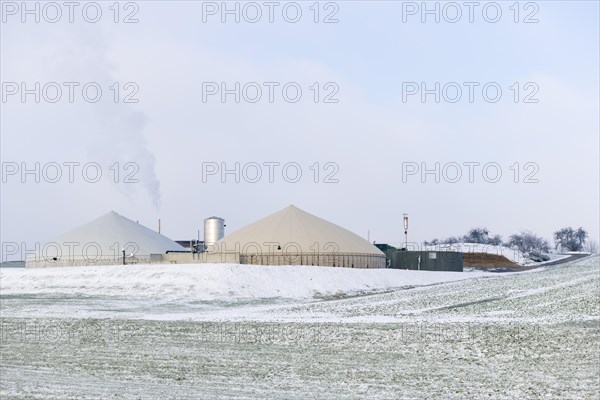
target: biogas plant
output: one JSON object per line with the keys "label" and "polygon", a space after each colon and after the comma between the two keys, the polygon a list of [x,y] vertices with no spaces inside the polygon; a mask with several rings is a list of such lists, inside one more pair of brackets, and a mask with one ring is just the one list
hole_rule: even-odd
{"label": "biogas plant", "polygon": [[[160,233],[160,219],[157,232],[112,211],[55,238],[26,259],[26,268],[38,268],[121,264],[125,265],[142,264],[188,264],[217,263],[263,265],[297,265],[354,268],[396,268],[463,271],[462,253],[440,252],[416,252],[397,249],[384,243],[376,245],[348,230],[300,209],[293,204],[225,236],[225,219],[214,216],[204,219],[204,240],[197,239],[173,241]],[[407,220],[405,216],[405,233]]]}

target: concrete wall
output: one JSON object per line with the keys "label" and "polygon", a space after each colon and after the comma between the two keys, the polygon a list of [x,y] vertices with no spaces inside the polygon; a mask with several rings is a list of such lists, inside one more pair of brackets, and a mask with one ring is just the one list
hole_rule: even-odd
{"label": "concrete wall", "polygon": [[[240,263],[240,257],[238,252],[226,252],[224,253],[215,253],[211,254],[205,253],[184,253],[152,254],[149,256],[141,256],[134,258],[126,258],[126,265],[147,264],[184,264],[207,263]],[[31,258],[26,261],[26,268],[41,268],[64,267],[89,266],[112,265],[123,265],[123,259],[111,257],[97,260],[83,258],[65,259],[60,259],[56,260],[41,258]]]}
{"label": "concrete wall", "polygon": [[[90,258],[81,258],[61,259],[55,260],[43,258],[34,258],[26,260],[26,268],[42,268],[65,267],[88,266],[115,265],[122,265],[123,261],[122,258],[112,258],[99,259],[95,260]],[[125,262],[132,265],[143,263],[149,263],[149,258],[137,259],[129,259]]]}
{"label": "concrete wall", "polygon": [[177,253],[161,254],[161,263],[183,264],[204,263],[229,263],[240,264],[240,254],[237,252],[209,253],[205,252],[203,253]]}
{"label": "concrete wall", "polygon": [[[126,258],[126,265],[145,264],[186,264],[219,263],[262,265],[303,265],[326,266],[353,268],[386,268],[386,259],[384,255],[361,254],[294,254],[280,255],[268,254],[242,255],[238,252],[227,252],[211,253],[206,252],[202,253],[182,253],[154,254],[134,259]],[[70,267],[79,266],[117,265],[123,265],[122,258],[113,258],[99,260],[83,259],[69,259],[49,260],[43,259],[39,260],[31,259],[27,261],[26,268]]]}
{"label": "concrete wall", "polygon": [[24,268],[25,266],[25,261],[7,261],[5,262],[1,262],[0,264],[0,268]]}

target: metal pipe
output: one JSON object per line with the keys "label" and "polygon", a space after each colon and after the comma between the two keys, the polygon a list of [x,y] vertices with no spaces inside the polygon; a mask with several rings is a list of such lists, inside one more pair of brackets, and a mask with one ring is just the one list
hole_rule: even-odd
{"label": "metal pipe", "polygon": [[408,214],[403,214],[403,223],[405,238],[405,245],[404,247],[407,251],[408,249],[408,237],[407,233],[408,229]]}

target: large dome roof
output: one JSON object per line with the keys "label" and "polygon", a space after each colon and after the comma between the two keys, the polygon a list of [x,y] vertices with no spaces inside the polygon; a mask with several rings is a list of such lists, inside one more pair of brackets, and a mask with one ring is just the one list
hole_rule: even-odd
{"label": "large dome roof", "polygon": [[296,251],[304,253],[324,252],[328,251],[337,253],[354,254],[384,255],[380,250],[363,238],[339,226],[304,211],[291,205],[285,208],[236,231],[224,237],[216,245],[219,250],[233,250],[237,248],[243,252],[245,247],[247,252],[256,252],[258,247],[265,253],[279,246],[290,251]]}
{"label": "large dome roof", "polygon": [[126,249],[126,255],[145,256],[164,253],[169,250],[174,251],[186,251],[183,247],[166,237],[140,224],[111,211],[81,226],[59,236],[46,244],[41,250],[41,256],[46,258],[55,256],[59,250],[62,258],[79,258],[83,257],[96,258],[109,258],[120,257],[122,249]]}

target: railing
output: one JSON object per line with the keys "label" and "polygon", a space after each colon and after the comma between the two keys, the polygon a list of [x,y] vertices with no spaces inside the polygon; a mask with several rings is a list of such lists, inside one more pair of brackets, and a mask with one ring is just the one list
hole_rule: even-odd
{"label": "railing", "polygon": [[448,251],[453,252],[461,252],[465,254],[476,253],[483,253],[503,256],[510,260],[514,260],[515,262],[520,264],[526,261],[526,259],[520,251],[499,245],[483,244],[464,243],[462,244],[439,244],[426,247],[427,248],[431,247],[440,252]]}
{"label": "railing", "polygon": [[240,264],[265,265],[296,265],[319,266],[348,267],[346,268],[385,268],[386,264],[386,259],[385,255],[370,254],[364,253],[299,253],[269,254],[260,253],[256,254],[240,254]]}
{"label": "railing", "polygon": [[[257,265],[291,265],[324,266],[355,268],[386,268],[386,259],[385,255],[361,253],[296,253],[274,254],[238,254],[229,252],[226,258],[221,257],[221,253],[209,254],[200,253],[196,254],[187,253],[162,255],[158,258],[145,255],[130,256],[125,258],[125,265],[168,263],[220,263],[224,262]],[[73,257],[56,259],[40,257],[28,258],[25,265],[30,268],[40,268],[82,266],[123,265],[123,258],[111,256],[102,258]]]}

